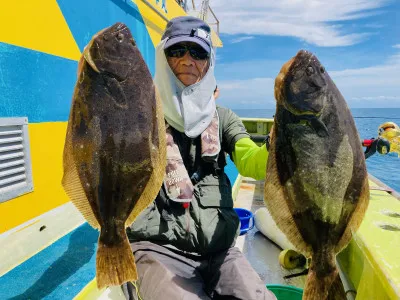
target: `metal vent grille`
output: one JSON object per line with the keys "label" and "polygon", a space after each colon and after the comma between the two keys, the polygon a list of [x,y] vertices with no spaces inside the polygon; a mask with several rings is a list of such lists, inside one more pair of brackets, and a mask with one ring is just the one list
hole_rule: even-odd
{"label": "metal vent grille", "polygon": [[31,166],[28,130],[27,126],[28,122],[27,118],[0,118],[0,202],[6,201],[32,191],[33,187]]}

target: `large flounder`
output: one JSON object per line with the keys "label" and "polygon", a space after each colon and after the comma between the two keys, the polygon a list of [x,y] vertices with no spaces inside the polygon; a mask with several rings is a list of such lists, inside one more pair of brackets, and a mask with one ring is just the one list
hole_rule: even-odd
{"label": "large flounder", "polygon": [[283,66],[275,81],[275,97],[277,102],[274,127],[271,138],[265,185],[265,202],[275,221],[291,242],[302,252],[312,260],[304,292],[303,299],[339,299],[344,296],[335,261],[336,254],[347,245],[362,221],[369,199],[368,180],[364,157],[355,123],[343,97],[317,58],[309,52],[301,50]]}
{"label": "large flounder", "polygon": [[64,153],[64,176],[62,182],[64,188],[69,197],[92,226],[100,230],[96,262],[96,279],[99,288],[110,285],[117,285],[137,279],[136,267],[125,230],[135,219],[137,215],[154,200],[162,184],[166,165],[166,148],[164,119],[160,101],[157,96],[153,80],[129,30],[124,24],[118,23],[96,34],[85,49],[78,68],[78,80],[76,84],[68,125]]}

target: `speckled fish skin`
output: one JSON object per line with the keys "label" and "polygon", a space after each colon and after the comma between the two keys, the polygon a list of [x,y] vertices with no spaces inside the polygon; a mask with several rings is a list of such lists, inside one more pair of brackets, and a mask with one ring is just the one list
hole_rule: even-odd
{"label": "speckled fish skin", "polygon": [[272,133],[265,185],[265,203],[278,225],[296,247],[307,256],[313,258],[306,284],[303,299],[341,299],[343,293],[335,262],[335,255],[347,245],[362,221],[369,199],[368,179],[364,157],[355,123],[343,97],[320,62],[312,53],[302,50],[283,66],[275,82],[275,96],[277,103],[274,128]]}
{"label": "speckled fish skin", "polygon": [[[87,62],[83,68],[80,78],[80,87],[74,97],[74,115],[72,140],[74,145],[73,152],[75,160],[79,162],[78,171],[88,198],[100,224],[104,229],[102,239],[105,243],[116,243],[121,239],[118,235],[115,226],[122,226],[142,192],[152,172],[150,148],[151,142],[158,146],[157,131],[152,135],[148,129],[153,127],[155,104],[151,105],[151,101],[154,97],[154,87],[151,91],[152,77],[145,78],[149,74],[137,48],[134,43],[127,27],[122,25],[116,25],[93,40],[93,44],[88,46],[91,59],[100,73],[93,70]],[[145,77],[138,80],[137,76],[133,76],[127,72],[135,72]],[[127,41],[112,41],[123,36]],[[135,68],[144,68],[141,72]],[[149,139],[148,143],[142,142]]]}
{"label": "speckled fish skin", "polygon": [[[154,198],[161,186],[165,168],[165,153],[161,156],[159,152],[165,152],[165,130],[163,116],[159,109],[152,77],[142,57],[128,28],[124,24],[118,23],[97,34],[85,49],[79,65],[79,75],[74,94],[67,135],[66,146],[64,153],[64,182],[68,194],[92,226],[101,229],[99,240],[98,259],[101,250],[118,249],[109,257],[117,257],[124,262],[125,258],[122,248],[129,252],[130,250],[125,231],[128,219],[133,220]],[[116,274],[108,276],[106,268],[118,268],[118,266],[108,266],[111,261],[105,260],[97,261],[97,279],[99,287],[110,285],[117,285],[128,280],[136,280],[137,275],[131,252],[128,265],[122,263]],[[90,207],[89,212],[80,202],[83,197],[76,197],[72,187],[73,176],[65,175],[73,167],[71,161],[75,166],[79,180]],[[153,188],[147,185],[155,172],[160,173]],[[125,277],[123,268],[134,269],[135,274]],[[143,197],[146,188],[155,190]],[[162,157],[161,162],[157,161],[158,157]]]}

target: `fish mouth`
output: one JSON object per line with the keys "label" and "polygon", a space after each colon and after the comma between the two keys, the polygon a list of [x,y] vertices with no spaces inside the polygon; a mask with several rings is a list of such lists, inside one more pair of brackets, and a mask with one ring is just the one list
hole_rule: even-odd
{"label": "fish mouth", "polygon": [[[297,107],[287,102],[285,102],[284,105],[285,108],[294,115],[301,116],[314,116],[318,117],[321,113],[321,110],[319,109],[312,108],[311,106]],[[307,103],[307,100],[302,100],[306,103]],[[308,100],[311,101],[312,101],[312,99]]]}
{"label": "fish mouth", "polygon": [[305,112],[301,114],[294,114],[292,111],[288,110],[293,116],[294,123],[300,123],[304,126],[305,125],[312,129],[319,137],[325,137],[329,136],[329,132],[327,127],[323,121],[320,118],[321,112],[317,113]]}
{"label": "fish mouth", "polygon": [[286,98],[282,99],[282,103],[285,108],[293,114],[299,116],[303,116],[307,115],[312,116],[317,116],[317,117],[321,114],[323,107],[323,100],[321,104],[321,99],[326,93],[327,89],[326,85],[322,87],[316,87],[312,91],[308,92],[304,92],[300,97],[293,93],[292,96],[293,97],[291,101],[288,101]]}
{"label": "fish mouth", "polygon": [[309,51],[305,50],[302,49],[301,51],[300,49],[296,55],[296,59],[298,57],[309,57],[309,61],[308,61],[309,63],[314,55]]}
{"label": "fish mouth", "polygon": [[306,101],[313,101],[311,100],[321,96],[325,94],[327,90],[327,86],[322,86],[324,87],[317,87],[316,90],[310,91],[306,93],[307,97],[309,97],[309,99],[304,100]]}
{"label": "fish mouth", "polygon": [[[108,29],[109,33],[107,33],[105,38],[107,39],[111,36],[116,36],[120,33],[126,31],[130,32],[129,31],[128,27],[125,24],[118,22],[110,28]],[[131,34],[129,32],[130,38],[132,38]],[[102,33],[101,31],[99,34]]]}
{"label": "fish mouth", "polygon": [[286,75],[291,67],[295,60],[295,57],[293,57],[283,65],[280,71],[275,80],[274,89],[274,94],[275,98],[278,103],[282,103],[285,102],[285,99],[283,91],[285,87],[285,81]]}
{"label": "fish mouth", "polygon": [[91,67],[95,72],[100,73],[100,71],[96,65],[92,57],[91,58],[90,50],[93,46],[99,48],[98,44],[96,41],[101,35],[106,34],[107,36],[106,32],[111,32],[110,36],[111,35],[114,35],[119,33],[119,32],[123,31],[128,28],[125,24],[118,22],[110,28],[110,27],[104,29],[98,32],[91,40],[87,46],[85,46],[83,53],[84,58]]}
{"label": "fish mouth", "polygon": [[110,29],[109,28],[105,28],[97,33],[96,34],[91,40],[87,46],[85,46],[83,53],[83,55],[88,64],[90,65],[95,72],[100,73],[100,71],[97,67],[92,58],[90,53],[90,49],[95,46],[96,47],[98,48],[98,43],[97,45],[96,39],[106,31]]}
{"label": "fish mouth", "polygon": [[284,98],[284,94],[283,90],[285,89],[285,81],[287,74],[289,74],[291,69],[295,69],[299,64],[301,62],[307,59],[307,63],[308,65],[314,56],[312,53],[306,50],[299,50],[297,54],[284,64],[281,69],[275,80],[274,92],[276,100],[281,103],[285,102]]}
{"label": "fish mouth", "polygon": [[93,47],[94,39],[92,39],[90,43],[84,48],[83,54],[84,58],[86,61],[91,67],[95,72],[100,73],[100,72],[93,60],[90,53],[90,49]]}
{"label": "fish mouth", "polygon": [[127,28],[128,27],[124,24],[120,22],[117,22],[116,24],[111,27],[110,31],[114,34],[119,32]]}
{"label": "fish mouth", "polygon": [[285,99],[283,102],[283,106],[294,115],[301,116],[309,115],[310,116],[320,116],[322,112],[324,100],[321,98],[325,96],[327,90],[326,86],[314,90],[303,94],[304,97],[298,97],[294,94],[292,95],[294,99],[290,102]]}
{"label": "fish mouth", "polygon": [[294,58],[294,63],[298,64],[300,62],[305,61],[307,62],[303,64],[305,65],[309,65],[313,58],[315,57],[314,54],[306,50],[299,50],[295,57]]}
{"label": "fish mouth", "polygon": [[[324,98],[328,90],[328,86],[325,81],[318,78],[309,77],[309,75],[305,75],[305,70],[309,65],[314,65],[313,61],[318,59],[312,53],[306,50],[301,50],[291,59],[285,63],[275,81],[275,97],[280,104],[293,114],[299,116],[318,116],[320,115],[324,105]],[[292,84],[292,82],[300,81],[305,80],[308,88],[303,90],[299,88],[300,83]],[[304,72],[298,79],[294,79],[298,72]]]}

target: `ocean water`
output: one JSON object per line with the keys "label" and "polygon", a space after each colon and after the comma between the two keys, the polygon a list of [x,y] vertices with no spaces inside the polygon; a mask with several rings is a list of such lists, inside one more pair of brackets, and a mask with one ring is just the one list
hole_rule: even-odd
{"label": "ocean water", "polygon": [[[378,134],[377,130],[380,124],[390,121],[400,125],[400,108],[353,108],[351,111],[359,133],[360,139],[369,139],[377,136]],[[400,158],[398,158],[396,154],[392,153],[385,155],[381,155],[377,153],[366,160],[367,168],[368,172],[396,191],[400,193]],[[243,109],[233,110],[239,117],[272,118],[275,112],[275,109]]]}

